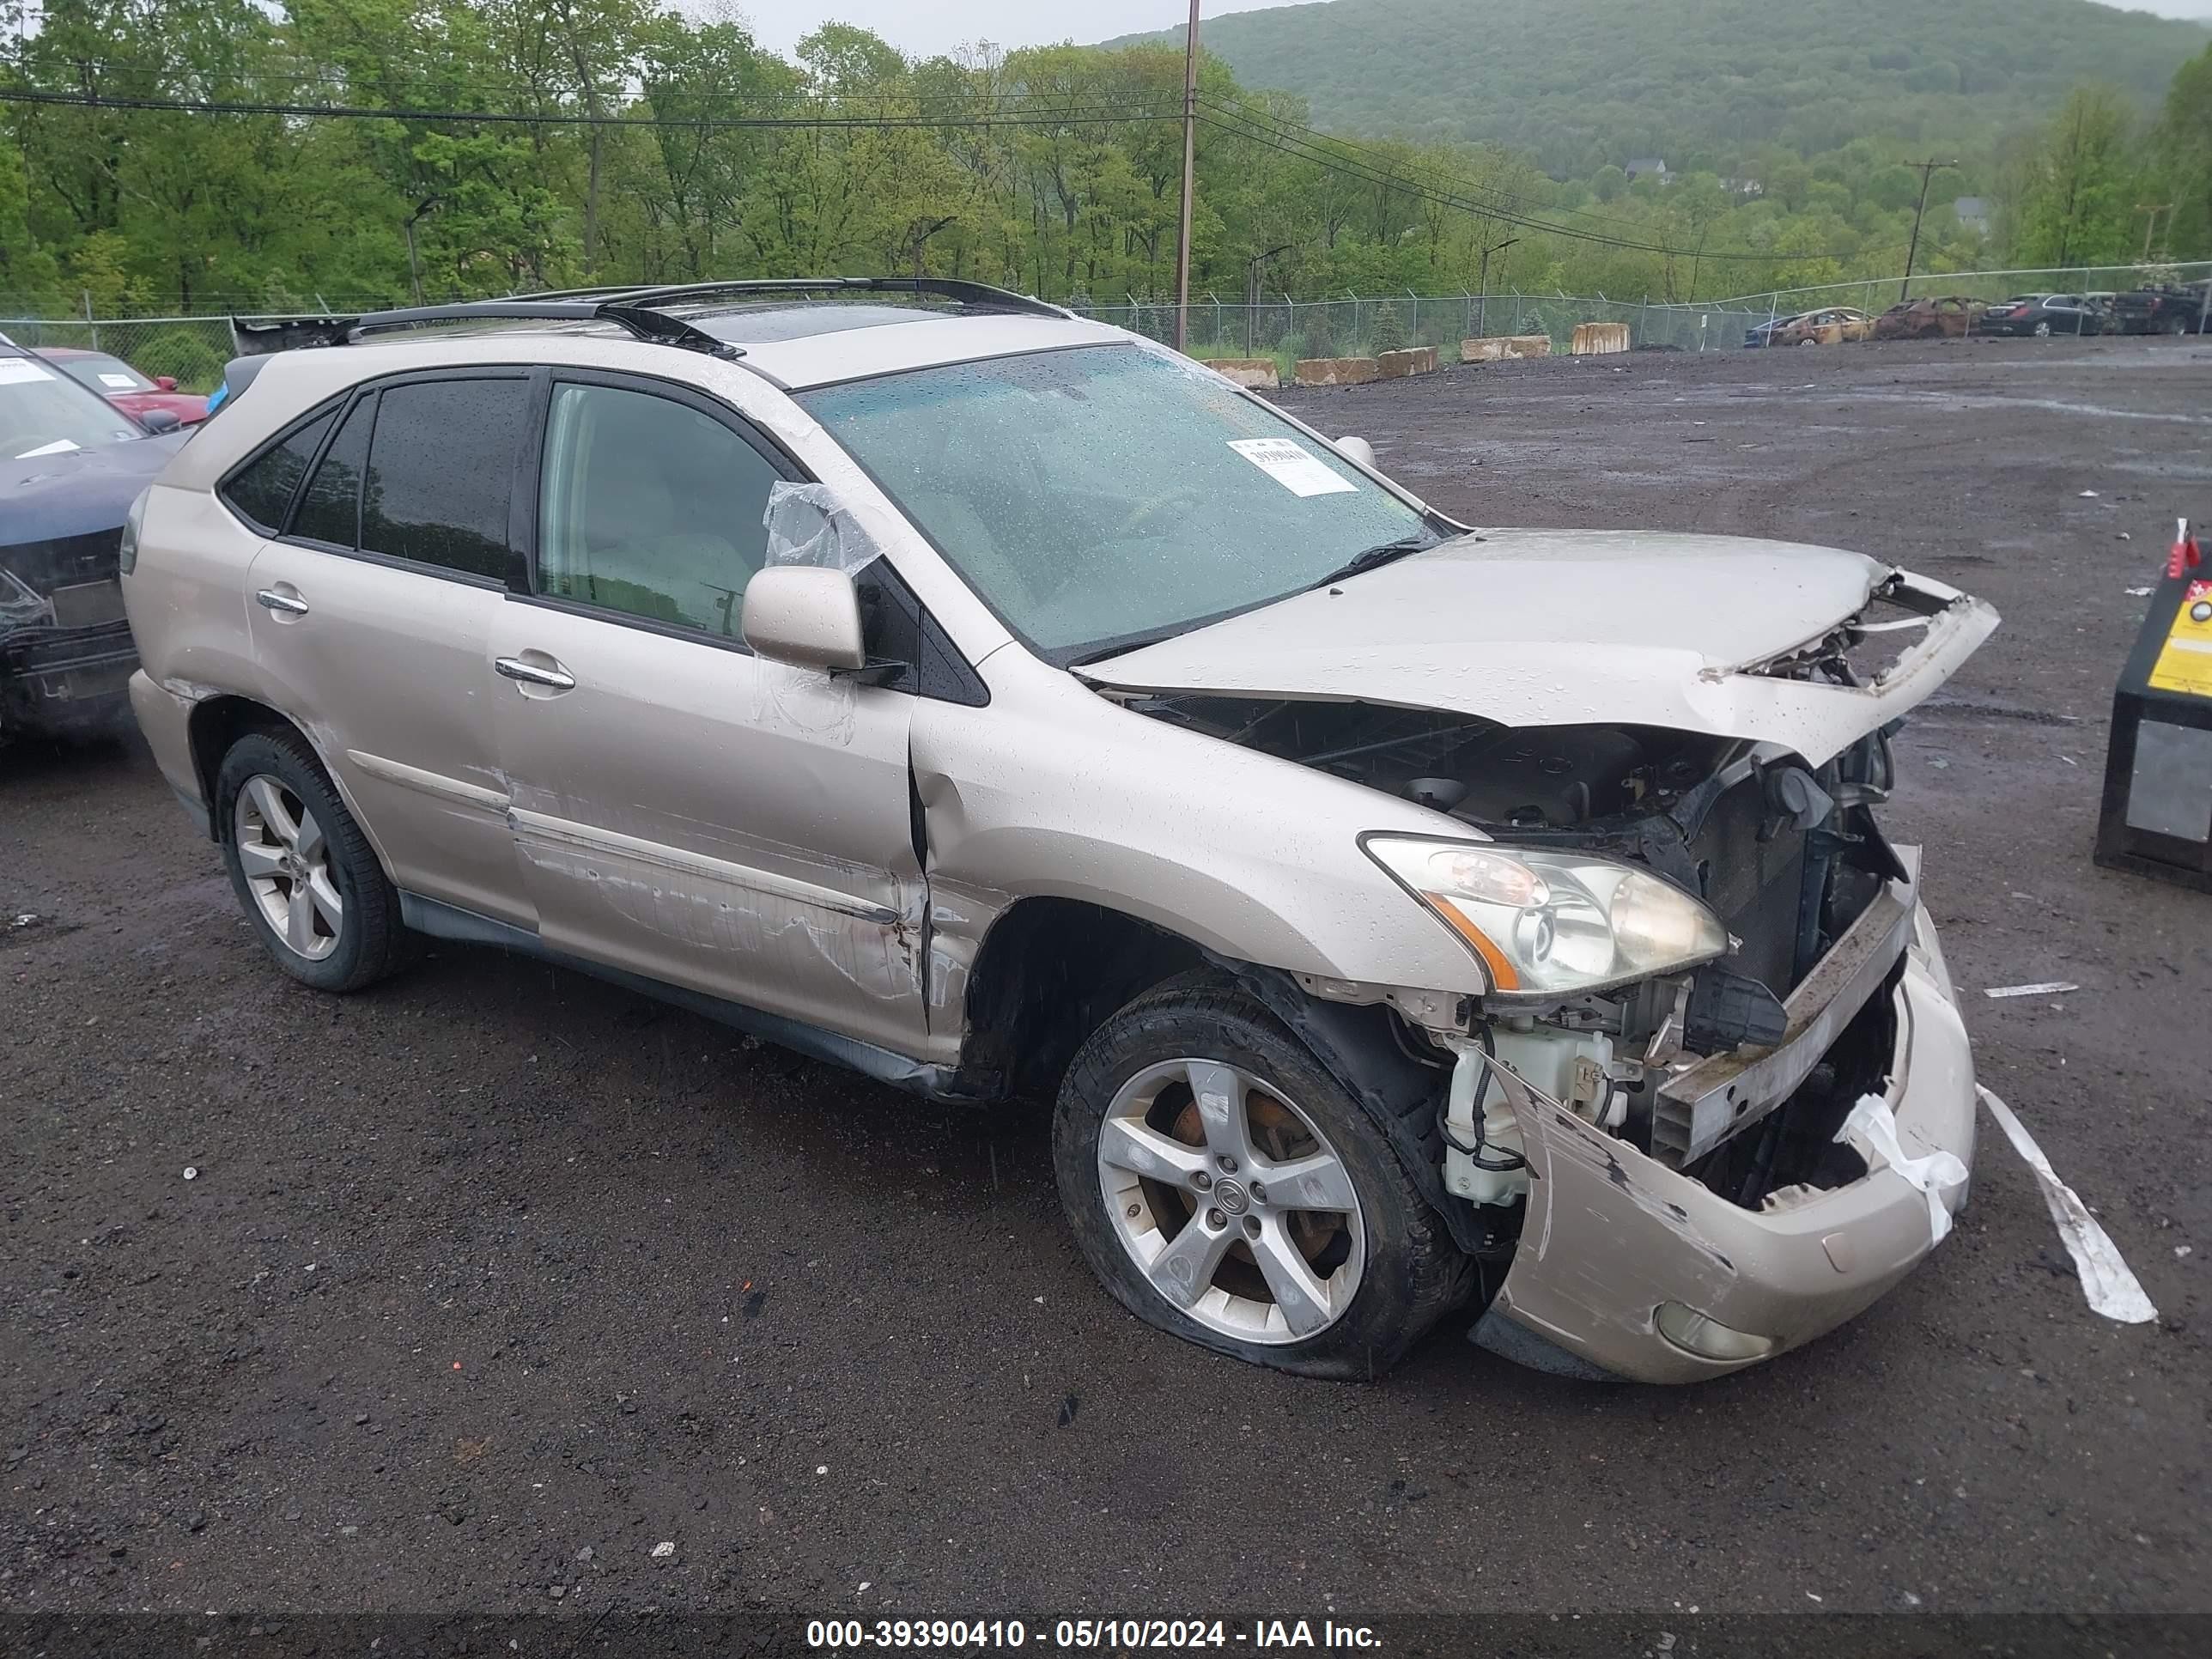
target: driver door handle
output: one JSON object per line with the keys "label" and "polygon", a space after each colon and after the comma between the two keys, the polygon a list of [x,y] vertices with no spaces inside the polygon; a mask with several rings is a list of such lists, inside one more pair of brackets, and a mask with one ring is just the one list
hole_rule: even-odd
{"label": "driver door handle", "polygon": [[264,609],[295,616],[307,615],[310,607],[301,598],[269,588],[263,588],[257,592],[256,599]]}
{"label": "driver door handle", "polygon": [[575,678],[558,667],[545,667],[515,657],[501,657],[495,659],[495,668],[499,674],[516,681],[556,690],[572,690],[576,684]]}

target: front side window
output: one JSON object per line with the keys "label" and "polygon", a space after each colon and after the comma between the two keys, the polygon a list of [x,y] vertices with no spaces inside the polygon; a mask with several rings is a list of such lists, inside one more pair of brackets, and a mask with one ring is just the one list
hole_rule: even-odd
{"label": "front side window", "polygon": [[425,381],[387,386],[380,392],[362,497],[360,545],[363,550],[476,576],[503,580],[508,573],[508,519],[515,460],[528,416],[528,384],[520,378]]}
{"label": "front side window", "polygon": [[1065,664],[1177,632],[1302,591],[1367,550],[1409,539],[1441,540],[1416,510],[1258,403],[1164,355],[1134,347],[1102,345],[912,371],[802,394],[799,400],[883,488],[1008,625],[1048,658]]}
{"label": "front side window", "polygon": [[744,587],[765,559],[764,513],[769,489],[780,476],[757,451],[720,422],[671,398],[617,387],[562,383],[554,388],[545,438],[536,575],[537,592],[733,640],[738,635]]}

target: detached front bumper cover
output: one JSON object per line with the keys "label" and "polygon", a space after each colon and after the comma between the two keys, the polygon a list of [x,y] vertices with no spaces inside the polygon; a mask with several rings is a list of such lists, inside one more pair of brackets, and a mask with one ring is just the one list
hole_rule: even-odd
{"label": "detached front bumper cover", "polygon": [[[1544,1369],[1656,1382],[1686,1382],[1728,1373],[1810,1340],[1849,1320],[1881,1297],[1934,1249],[1929,1191],[1859,1134],[1850,1141],[1869,1165],[1861,1180],[1761,1211],[1746,1210],[1577,1117],[1500,1065],[1492,1068],[1520,1121],[1531,1180],[1520,1245],[1499,1292],[1472,1334],[1480,1344]],[[1971,1167],[1976,1109],[1971,1053],[1931,923],[1915,905],[1904,971],[1896,986],[1897,1036],[1884,1098],[1909,1161],[1946,1151]],[[1956,1212],[1967,1195],[1963,1182],[1936,1194],[1948,1212]]]}

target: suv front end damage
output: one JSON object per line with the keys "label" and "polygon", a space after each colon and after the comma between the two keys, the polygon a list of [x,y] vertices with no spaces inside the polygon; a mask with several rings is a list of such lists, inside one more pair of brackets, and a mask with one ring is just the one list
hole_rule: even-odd
{"label": "suv front end damage", "polygon": [[[1681,707],[1710,695],[1698,720],[1516,726],[1476,712],[1498,694],[1480,685],[1424,707],[1216,691],[1130,696],[1133,708],[1429,807],[1453,829],[1366,837],[1365,851],[1479,959],[1482,991],[1451,1001],[1393,988],[1305,980],[1306,991],[1330,1001],[1385,1003],[1433,1068],[1446,1218],[1484,1267],[1490,1298],[1470,1335],[1507,1357],[1564,1373],[1681,1382],[1736,1370],[1811,1340],[1861,1311],[1932,1249],[1966,1195],[1975,1102],[1971,1050],[1918,887],[1919,849],[1891,846],[1872,814],[1892,783],[1889,732],[1996,624],[1987,605],[1903,572],[1875,573],[1851,614],[1782,649],[1707,664],[1673,687]],[[1901,637],[1907,647],[1881,667],[1868,659]]]}
{"label": "suv front end damage", "polygon": [[[1942,1153],[1971,1164],[1975,1101],[1970,1047],[1931,925],[1916,897],[1917,849],[1902,849],[1909,874],[1893,880],[1791,994],[1788,1032],[1774,1047],[1747,1046],[1654,1067],[1629,1064],[1647,1082],[1651,1113],[1642,1146],[1613,1100],[1540,1087],[1530,1074],[1559,1079],[1544,1053],[1578,1041],[1555,1029],[1462,1049],[1454,1086],[1480,1097],[1486,1081],[1499,1104],[1485,1108],[1490,1133],[1452,1148],[1447,1188],[1498,1206],[1518,1226],[1502,1285],[1472,1333],[1478,1343],[1530,1364],[1656,1382],[1686,1382],[1738,1369],[1823,1334],[1870,1304],[1931,1250],[1942,1234],[1930,1200],[1953,1212],[1966,1201],[1966,1182],[1930,1180],[1923,1165]],[[1690,1160],[1660,1126],[1715,1103],[1747,1128]],[[1851,1112],[1870,1098],[1906,1158],[1893,1164]],[[1518,1193],[1498,1182],[1498,1164],[1517,1164]]]}

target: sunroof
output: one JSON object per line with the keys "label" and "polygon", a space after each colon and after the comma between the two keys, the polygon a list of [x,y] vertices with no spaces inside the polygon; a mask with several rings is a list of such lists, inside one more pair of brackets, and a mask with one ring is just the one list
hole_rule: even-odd
{"label": "sunroof", "polygon": [[829,300],[684,312],[686,321],[719,339],[739,344],[793,339],[855,329],[896,325],[962,314],[958,307],[923,304],[890,305],[872,302]]}

